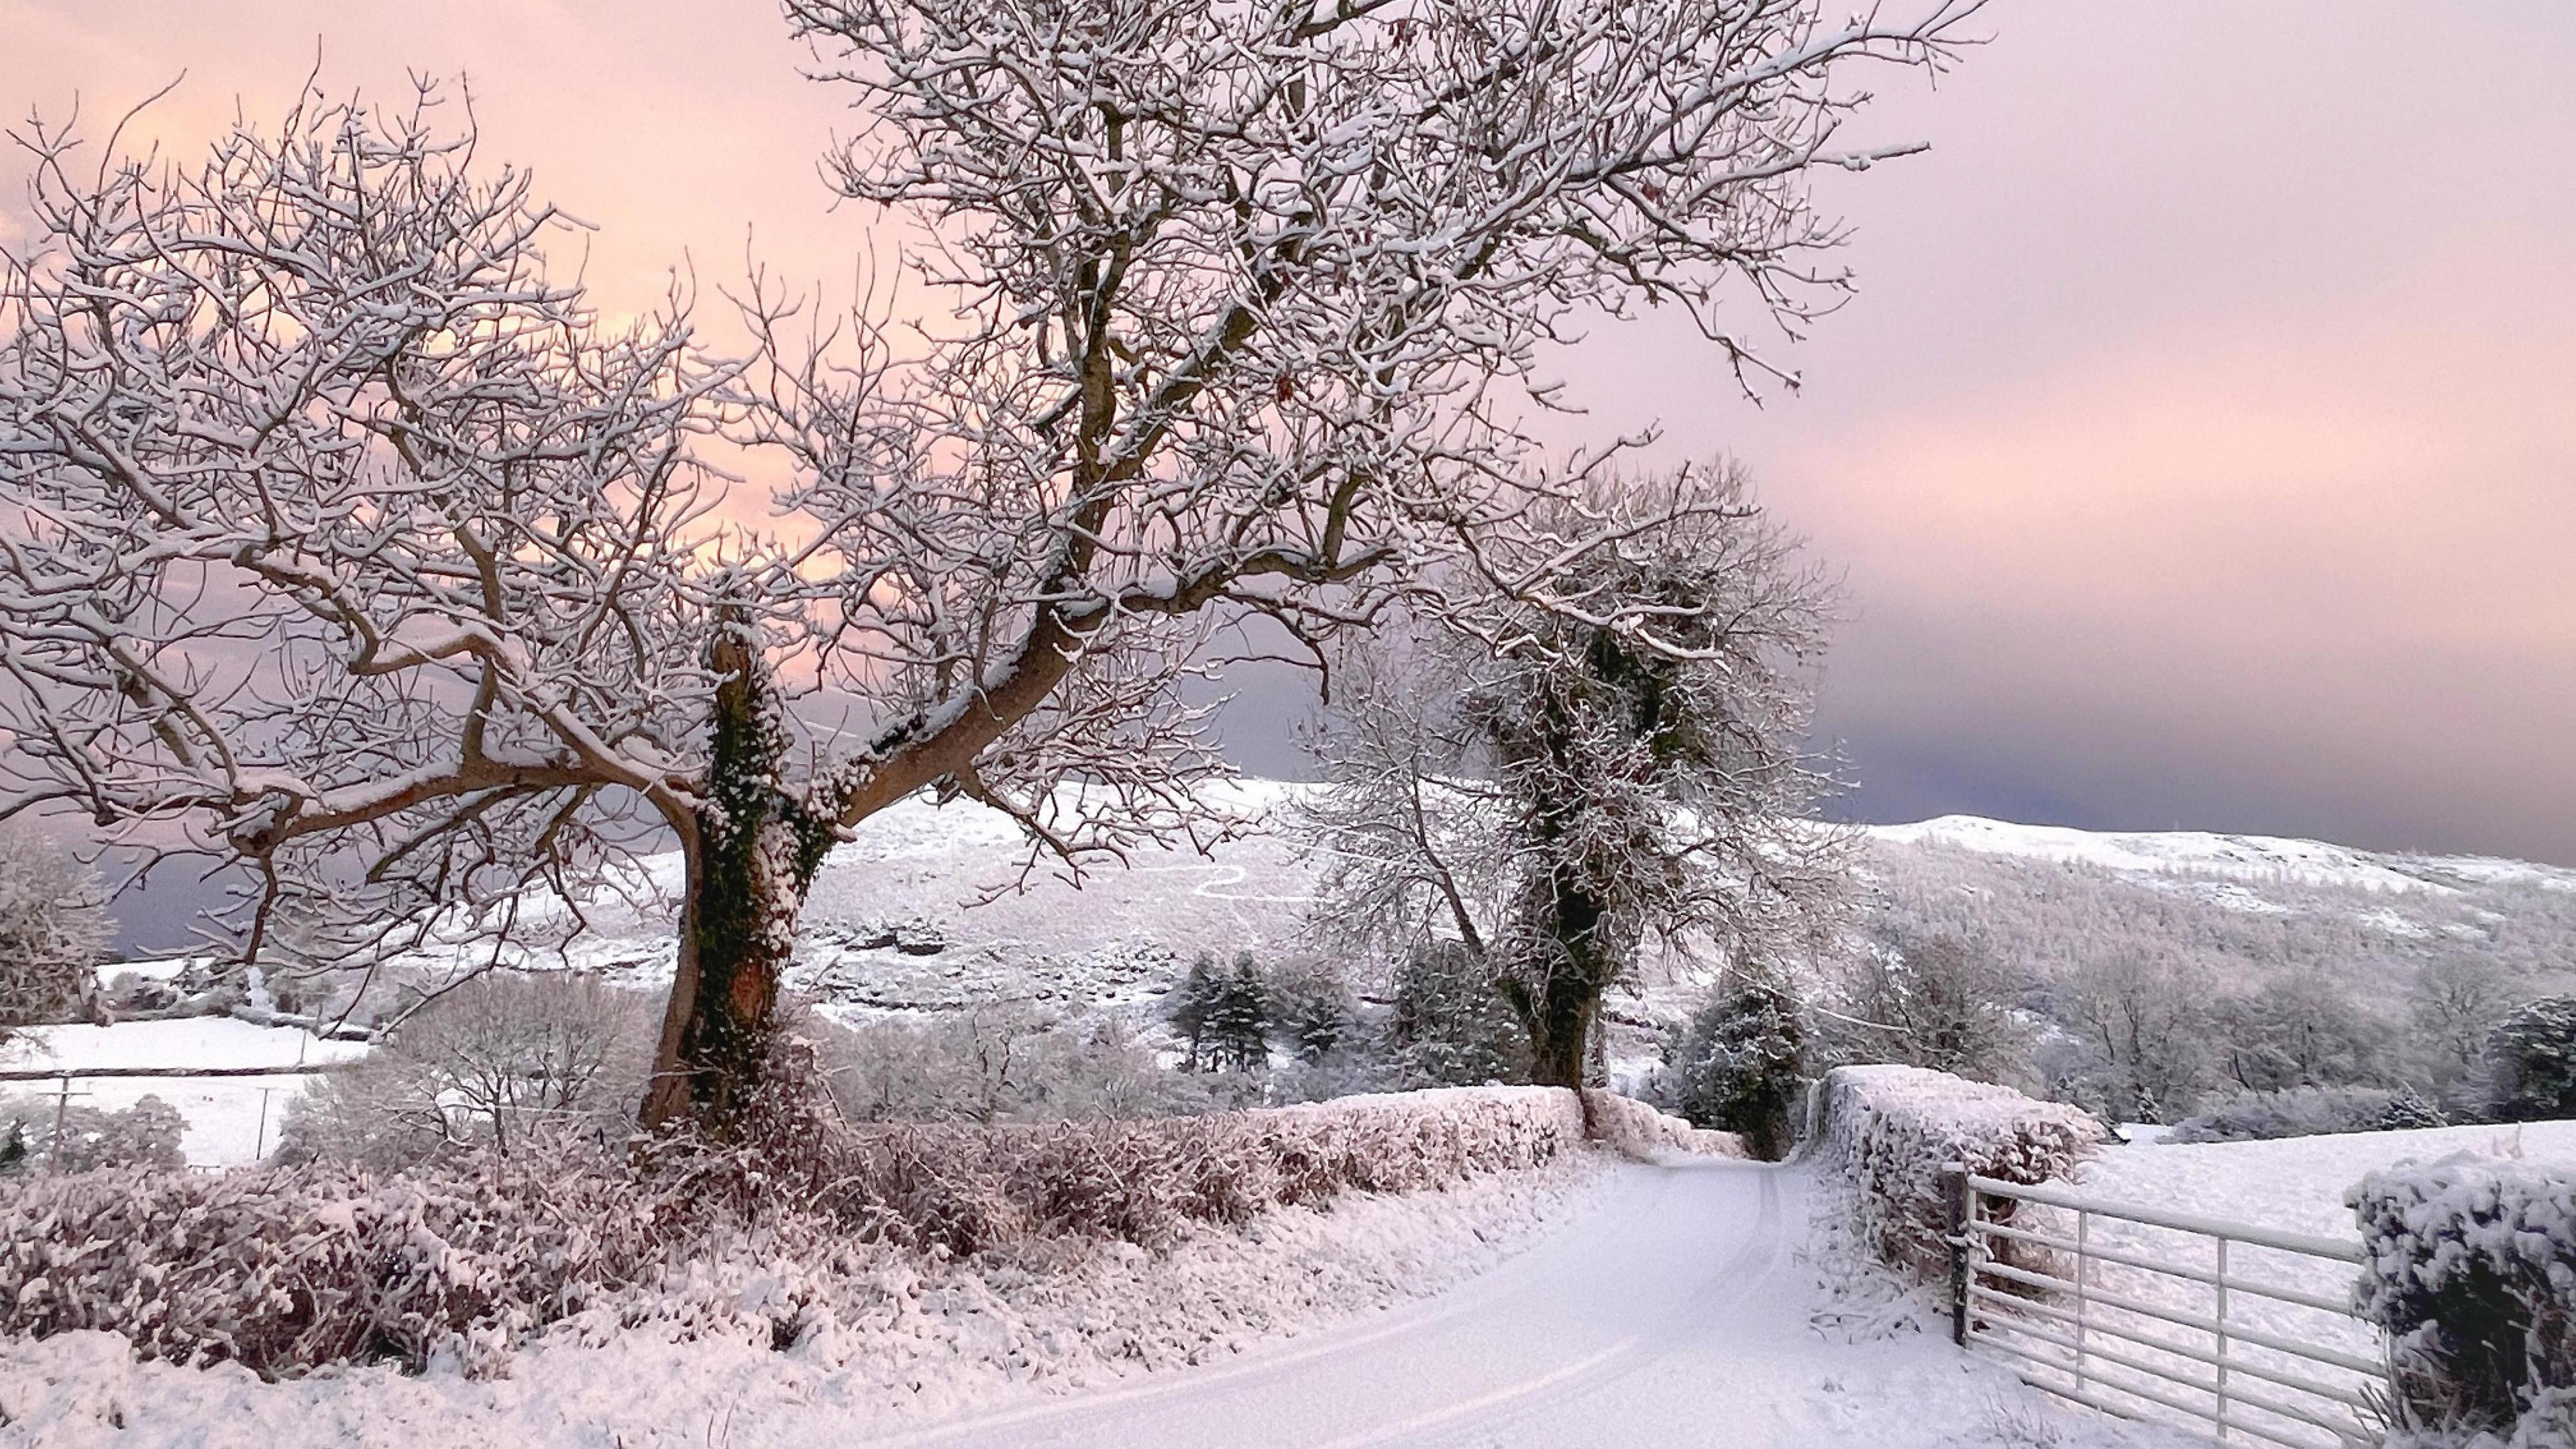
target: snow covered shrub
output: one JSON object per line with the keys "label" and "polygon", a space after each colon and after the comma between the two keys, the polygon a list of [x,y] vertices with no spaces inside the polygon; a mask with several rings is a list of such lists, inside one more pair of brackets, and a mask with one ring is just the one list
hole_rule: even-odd
{"label": "snow covered shrub", "polygon": [[2488,1040],[2486,1065],[2492,1116],[2499,1121],[2529,1121],[2576,1117],[2576,996],[2558,996],[2533,1001],[2514,1011],[2495,1027]]}
{"label": "snow covered shrub", "polygon": [[2258,1140],[2342,1133],[2399,1130],[2450,1125],[2441,1112],[2410,1089],[2302,1086],[2283,1090],[2244,1093],[2175,1126],[2167,1140],[2183,1143]]}
{"label": "snow covered shrub", "polygon": [[1754,1154],[1768,1161],[1783,1156],[1792,1134],[1791,1113],[1804,1100],[1806,1036],[1797,1002],[1777,983],[1750,979],[1717,996],[1700,1009],[1671,1053],[1659,1083],[1662,1096],[1691,1123],[1741,1135]]}
{"label": "snow covered shrub", "polygon": [[230,1359],[271,1378],[343,1359],[395,1359],[416,1370],[440,1356],[475,1369],[517,1335],[575,1310],[605,1290],[658,1274],[670,1246],[702,1240],[704,1227],[681,1184],[648,1185],[610,1163],[558,1163],[536,1172],[489,1161],[450,1174],[381,1178],[357,1168],[322,1166],[197,1175],[138,1170],[33,1177],[0,1192],[0,1333],[31,1338],[87,1328],[125,1334],[140,1357],[191,1363]]}
{"label": "snow covered shrub", "polygon": [[1672,1153],[1740,1159],[1756,1157],[1746,1138],[1737,1132],[1700,1128],[1685,1119],[1665,1113],[1649,1103],[1604,1090],[1586,1089],[1583,1095],[1595,1135],[1613,1149],[1631,1157],[1653,1160]]}
{"label": "snow covered shrub", "polygon": [[2519,1449],[2565,1444],[2576,1405],[2576,1172],[2562,1165],[2461,1157],[2373,1172],[2351,1191],[2367,1254],[2355,1296],[2358,1311],[2390,1332],[2395,1424],[2422,1445],[2495,1444],[2489,1433]]}
{"label": "snow covered shrub", "polygon": [[1529,1079],[1531,1068],[1529,1039],[1485,962],[1458,942],[1433,941],[1410,953],[1394,973],[1393,1009],[1388,1026],[1389,1052],[1402,1079],[1415,1086],[1468,1086],[1491,1082],[1521,1082]]}
{"label": "snow covered shrub", "polygon": [[498,1157],[554,1150],[569,1138],[600,1144],[623,1141],[631,1130],[630,1108],[640,1098],[655,1040],[648,999],[585,975],[550,972],[531,975],[485,974],[454,987],[399,1025],[364,1060],[330,1074],[290,1106],[280,1149],[292,1159],[333,1159],[393,1170],[463,1153],[488,1151]]}
{"label": "snow covered shrub", "polygon": [[1111,1017],[1083,1026],[1068,1025],[1020,1003],[1004,1003],[956,1012],[924,1026],[894,1019],[846,1027],[814,1014],[795,1028],[811,1047],[842,1118],[854,1122],[1043,1122],[1180,1113],[1201,1109],[1206,1094],[1191,1077],[1161,1068],[1152,1047],[1123,1022]]}
{"label": "snow covered shrub", "polygon": [[1186,1221],[1236,1222],[1277,1204],[1321,1202],[1346,1191],[1399,1192],[1438,1186],[1474,1173],[1538,1166],[1583,1140],[1583,1120],[1574,1094],[1533,1089],[1458,1089],[1184,1117],[1071,1121],[1048,1126],[842,1125],[813,1094],[781,1089],[756,1120],[755,1151],[772,1182],[868,1238],[964,1256],[1026,1238],[1068,1233],[1104,1235],[1157,1246]]}
{"label": "snow covered shrub", "polygon": [[0,822],[0,1040],[5,1040],[11,1028],[59,1019],[93,1006],[97,993],[95,972],[107,939],[107,922],[95,875],[58,843],[22,824]]}
{"label": "snow covered shrub", "polygon": [[[2092,1116],[2065,1104],[2037,1101],[2005,1087],[1973,1082],[1925,1068],[1879,1065],[1835,1068],[1823,1079],[1820,1166],[1846,1190],[1848,1211],[1863,1245],[1884,1262],[1927,1279],[1947,1270],[1945,1202],[1938,1174],[1945,1163],[1964,1163],[1972,1174],[2032,1185],[2063,1176],[2108,1135]],[[1998,1202],[1989,1215],[1999,1221],[2009,1221],[2011,1204]]]}
{"label": "snow covered shrub", "polygon": [[[181,1143],[186,1124],[180,1113],[157,1096],[145,1095],[123,1112],[79,1106],[62,1107],[50,1097],[19,1097],[0,1102],[0,1172],[19,1170],[82,1172],[111,1167],[138,1167],[176,1170],[185,1166]],[[61,1129],[57,1143],[56,1126],[58,1111]]]}

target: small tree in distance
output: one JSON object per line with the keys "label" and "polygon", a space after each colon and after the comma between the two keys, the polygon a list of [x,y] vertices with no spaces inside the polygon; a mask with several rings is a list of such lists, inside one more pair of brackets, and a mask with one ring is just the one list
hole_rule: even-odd
{"label": "small tree in distance", "polygon": [[2576,996],[2556,996],[2529,1002],[2508,1015],[2494,1028],[2486,1052],[2490,1112],[2499,1121],[2528,1121],[2576,1118]]}
{"label": "small tree in distance", "polygon": [[1270,996],[1251,954],[1239,952],[1230,969],[1218,977],[1207,1015],[1205,1031],[1210,1061],[1217,1069],[1242,1073],[1265,1070],[1269,1063],[1269,1039],[1272,1021]]}
{"label": "small tree in distance", "polygon": [[1203,951],[1197,955],[1185,977],[1174,989],[1166,1009],[1167,1018],[1184,1044],[1183,1070],[1193,1072],[1201,1070],[1203,1049],[1212,1012],[1223,986],[1213,954]]}
{"label": "small tree in distance", "polygon": [[57,842],[22,825],[0,825],[0,1043],[14,1027],[50,1021],[97,1006],[97,971],[107,939],[107,922],[96,877]]}
{"label": "small tree in distance", "polygon": [[[1771,372],[1742,323],[1801,324],[1846,285],[1813,258],[1839,238],[1807,205],[1805,175],[1913,149],[1837,150],[1848,61],[1933,66],[1975,0],[1924,0],[1914,17],[1833,25],[1776,0],[1484,0],[1430,7],[966,0],[790,0],[789,18],[869,114],[834,167],[842,191],[916,226],[915,272],[941,317],[926,355],[898,363],[868,325],[837,335],[764,286],[746,296],[754,357],[710,359],[681,298],[631,328],[606,329],[544,260],[565,222],[434,115],[307,101],[273,138],[237,129],[198,170],[76,158],[74,138],[37,129],[31,245],[0,268],[0,479],[11,546],[0,555],[8,814],[68,806],[139,846],[240,863],[254,883],[233,923],[248,958],[287,920],[344,919],[362,956],[393,953],[434,931],[489,939],[494,960],[560,915],[526,908],[540,888],[576,913],[610,861],[663,838],[683,853],[677,964],[645,1118],[732,1132],[762,1069],[804,895],[836,838],[922,789],[1004,810],[1067,866],[1200,828],[1196,783],[1219,768],[1174,685],[1202,667],[1212,625],[1260,613],[1314,653],[1397,600],[1436,615],[1457,585],[1661,655],[1660,605],[1581,567],[1652,521],[1597,519],[1581,500],[1611,452],[1544,459],[1505,423],[1504,389],[1549,400],[1537,357],[1580,311],[1681,305],[1746,376]],[[714,433],[786,461],[771,537],[723,521],[739,494],[701,461]],[[1677,525],[1723,503],[1675,494]]]}
{"label": "small tree in distance", "polygon": [[1798,1000],[1781,982],[1758,973],[1724,988],[1696,1013],[1667,1061],[1663,1092],[1674,1107],[1696,1125],[1741,1133],[1758,1158],[1776,1160],[1785,1154],[1793,1128],[1792,1111],[1803,1098],[1808,1038]]}

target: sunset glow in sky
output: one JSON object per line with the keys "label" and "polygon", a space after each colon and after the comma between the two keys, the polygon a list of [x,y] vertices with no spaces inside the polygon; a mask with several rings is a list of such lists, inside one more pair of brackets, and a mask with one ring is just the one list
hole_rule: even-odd
{"label": "sunset glow in sky", "polygon": [[[1856,127],[1868,140],[1926,139],[1932,152],[1825,182],[1824,202],[1851,222],[1860,296],[1779,357],[1804,373],[1804,390],[1747,402],[1716,354],[1680,324],[1606,325],[1561,362],[1591,431],[1663,425],[1665,457],[1739,452],[1776,510],[1848,577],[1851,618],[1831,665],[1823,723],[1861,782],[1846,811],[1888,821],[1959,810],[2091,827],[2235,829],[2576,862],[2576,84],[2576,9],[2546,0],[2464,6],[2355,0],[2093,4],[1998,0],[1983,18],[1993,37],[1932,89],[1904,73]],[[64,118],[77,98],[90,132],[184,71],[186,79],[129,131],[186,158],[236,113],[273,120],[316,64],[327,93],[404,94],[406,69],[469,78],[484,154],[534,167],[541,192],[593,225],[586,277],[609,311],[652,306],[684,256],[708,285],[740,277],[746,245],[776,271],[846,289],[871,218],[833,205],[817,164],[833,135],[860,124],[838,91],[798,79],[801,54],[764,0],[0,0],[0,109]],[[10,160],[0,241],[14,235],[19,168]]]}

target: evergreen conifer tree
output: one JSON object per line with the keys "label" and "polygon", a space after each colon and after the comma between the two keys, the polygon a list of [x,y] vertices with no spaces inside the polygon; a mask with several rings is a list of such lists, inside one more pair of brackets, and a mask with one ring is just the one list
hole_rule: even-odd
{"label": "evergreen conifer tree", "polygon": [[1740,1132],[1758,1156],[1776,1160],[1787,1148],[1791,1111],[1803,1094],[1806,1034],[1796,1000],[1777,982],[1755,976],[1717,995],[1694,1017],[1671,1064],[1670,1093],[1682,1114],[1700,1126]]}
{"label": "evergreen conifer tree", "polygon": [[2507,1016],[2491,1033],[2488,1050],[2492,1113],[2500,1121],[2531,1121],[2576,1117],[2576,996],[2557,996],[2530,1002]]}
{"label": "evergreen conifer tree", "polygon": [[1172,993],[1167,1017],[1183,1041],[1185,1049],[1183,1069],[1190,1072],[1201,1071],[1211,1012],[1220,994],[1221,984],[1213,956],[1203,950],[1195,959],[1188,973]]}
{"label": "evergreen conifer tree", "polygon": [[1221,1069],[1250,1072],[1268,1066],[1270,1015],[1268,997],[1252,956],[1247,952],[1238,954],[1229,973],[1219,980],[1208,1014],[1205,1031],[1210,1059]]}

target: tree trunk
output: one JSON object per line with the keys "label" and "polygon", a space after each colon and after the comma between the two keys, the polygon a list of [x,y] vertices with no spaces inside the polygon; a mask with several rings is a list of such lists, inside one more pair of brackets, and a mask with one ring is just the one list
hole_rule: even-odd
{"label": "tree trunk", "polygon": [[1530,1022],[1532,1046],[1533,1081],[1539,1085],[1573,1087],[1586,1086],[1585,1057],[1593,1019],[1598,1007],[1597,992],[1588,996],[1576,989],[1560,989],[1552,982],[1542,993]]}
{"label": "tree trunk", "polygon": [[653,1076],[639,1117],[649,1130],[688,1120],[716,1141],[735,1136],[768,1062],[783,971],[792,958],[797,922],[811,881],[834,837],[829,820],[819,819],[781,786],[789,739],[773,683],[746,617],[730,615],[709,654],[718,677],[705,797],[687,833],[685,889],[675,972]]}
{"label": "tree trunk", "polygon": [[1582,882],[1560,868],[1542,885],[1545,897],[1534,932],[1548,957],[1533,979],[1511,994],[1532,1042],[1532,1080],[1540,1085],[1580,1088],[1587,1085],[1587,1059],[1602,995],[1616,968],[1607,934],[1607,911]]}

